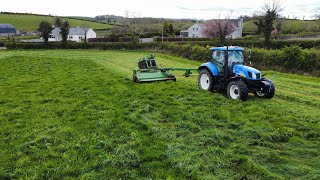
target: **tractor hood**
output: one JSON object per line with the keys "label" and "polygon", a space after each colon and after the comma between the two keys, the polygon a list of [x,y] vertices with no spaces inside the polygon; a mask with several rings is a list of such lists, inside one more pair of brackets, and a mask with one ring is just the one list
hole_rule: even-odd
{"label": "tractor hood", "polygon": [[237,64],[233,66],[233,73],[237,75],[237,76],[241,76],[247,78],[245,79],[254,80],[260,80],[261,78],[261,72],[258,70],[254,68],[247,66],[239,64]]}

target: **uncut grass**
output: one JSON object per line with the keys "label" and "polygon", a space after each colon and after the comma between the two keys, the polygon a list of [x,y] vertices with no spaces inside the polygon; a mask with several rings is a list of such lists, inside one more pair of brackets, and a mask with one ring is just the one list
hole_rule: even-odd
{"label": "uncut grass", "polygon": [[[65,178],[172,178],[179,179],[192,178],[196,179],[229,178],[261,178],[265,179],[276,178],[319,178],[320,171],[319,144],[320,135],[319,126],[319,96],[308,92],[315,92],[320,83],[318,78],[299,76],[267,71],[268,77],[273,78],[277,88],[275,97],[271,100],[261,99],[251,96],[247,102],[234,101],[226,98],[224,94],[206,92],[198,90],[195,76],[188,78],[179,77],[177,82],[163,82],[136,84],[132,82],[132,69],[137,67],[137,59],[151,53],[144,52],[77,50],[51,50],[49,51],[0,51],[0,128],[0,172],[1,178],[52,178],[56,179]],[[162,54],[156,54],[159,65],[166,67],[197,67],[200,63]]]}

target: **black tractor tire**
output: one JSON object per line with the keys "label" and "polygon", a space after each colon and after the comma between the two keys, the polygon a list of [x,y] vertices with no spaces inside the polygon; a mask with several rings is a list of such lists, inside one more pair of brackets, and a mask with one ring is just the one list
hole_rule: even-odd
{"label": "black tractor tire", "polygon": [[198,85],[199,89],[203,90],[212,91],[213,91],[214,83],[214,77],[211,72],[210,72],[206,69],[201,69],[198,76]]}
{"label": "black tractor tire", "polygon": [[273,83],[271,81],[270,84],[271,82],[270,92],[266,93],[263,93],[259,91],[254,92],[254,94],[256,97],[265,98],[269,98],[269,99],[273,98],[273,97],[275,93],[275,87]]}
{"label": "black tractor tire", "polygon": [[229,98],[234,99],[239,99],[243,101],[246,101],[248,98],[248,90],[247,86],[244,81],[238,80],[233,80],[229,82],[227,88],[227,94]]}

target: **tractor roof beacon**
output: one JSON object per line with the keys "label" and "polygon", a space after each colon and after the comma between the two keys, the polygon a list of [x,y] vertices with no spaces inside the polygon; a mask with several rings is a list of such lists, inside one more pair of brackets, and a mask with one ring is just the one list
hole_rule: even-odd
{"label": "tractor roof beacon", "polygon": [[[263,98],[272,98],[275,93],[275,87],[272,81],[266,78],[264,78],[260,71],[254,68],[244,65],[244,56],[243,54],[244,48],[235,46],[227,46],[223,47],[214,47],[210,49],[210,61],[201,65],[198,69],[199,70],[198,83],[199,88],[204,90],[213,91],[226,91],[229,98],[236,99],[240,99],[244,101],[248,99],[248,93],[254,93],[255,96]],[[250,50],[249,57],[252,55]]]}

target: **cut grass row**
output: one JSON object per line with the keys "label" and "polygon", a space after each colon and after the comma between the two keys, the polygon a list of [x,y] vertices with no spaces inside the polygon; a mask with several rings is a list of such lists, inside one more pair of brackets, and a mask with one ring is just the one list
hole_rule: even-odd
{"label": "cut grass row", "polygon": [[[0,51],[0,145],[0,178],[31,178],[42,179],[83,178],[94,179],[117,178],[135,178],[214,179],[238,178],[265,179],[275,178],[286,179],[298,178],[305,179],[319,178],[320,156],[319,95],[316,90],[320,88],[319,78],[286,74],[269,71],[267,76],[275,81],[276,95],[272,100],[258,99],[253,96],[246,102],[234,101],[226,98],[224,94],[212,93],[198,90],[196,75],[189,78],[179,77],[177,82],[163,82],[136,84],[132,82],[132,69],[137,67],[137,60],[151,52],[105,51],[86,50],[49,50],[45,51]],[[167,55],[156,53],[158,64],[163,67],[197,67],[201,63]]]}

